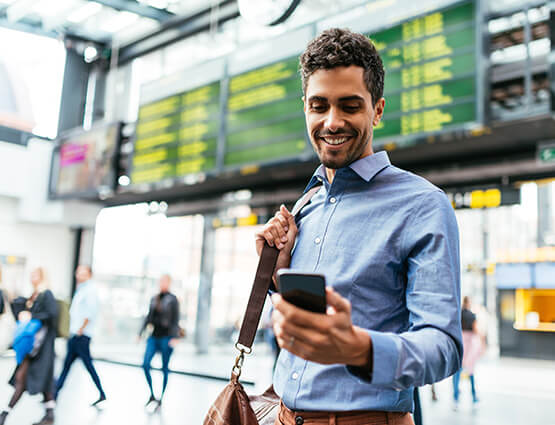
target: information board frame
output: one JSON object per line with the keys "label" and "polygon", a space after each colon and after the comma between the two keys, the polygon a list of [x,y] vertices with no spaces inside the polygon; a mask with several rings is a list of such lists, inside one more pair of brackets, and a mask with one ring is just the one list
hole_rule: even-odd
{"label": "information board frame", "polygon": [[[70,129],[60,134],[55,140],[55,144],[52,154],[48,188],[48,198],[52,200],[76,199],[91,200],[102,200],[114,195],[118,184],[117,179],[118,177],[120,152],[123,136],[122,137],[123,122],[119,121],[106,122],[100,121],[92,124],[90,129],[86,130],[81,127]],[[114,132],[115,139],[112,142],[112,150],[108,152],[105,165],[109,171],[105,174],[106,183],[101,185],[90,186],[83,190],[78,190],[62,193],[61,194],[57,187],[61,174],[62,150],[65,145],[65,142],[73,138],[83,137],[92,132],[103,130],[108,132],[111,128]]]}
{"label": "information board frame", "polygon": [[[474,41],[475,45],[474,54],[475,71],[474,76],[474,83],[476,91],[474,110],[475,120],[458,125],[449,126],[436,131],[422,132],[412,135],[400,135],[388,138],[374,138],[374,147],[378,150],[384,149],[388,150],[412,147],[420,144],[433,143],[442,139],[442,134],[467,133],[483,128],[486,123],[485,100],[486,87],[485,82],[486,70],[484,58],[484,36],[482,31],[484,24],[484,5],[478,0],[456,0],[431,10],[402,19],[394,23],[388,23],[363,29],[356,29],[360,32],[366,34],[379,33],[425,17],[433,14],[440,13],[468,4],[473,4],[474,10]],[[387,95],[386,104],[383,120],[388,120]],[[387,91],[387,71],[384,87],[384,92]],[[430,62],[442,58],[438,57],[420,63]],[[459,76],[456,80],[469,77],[469,75]]]}

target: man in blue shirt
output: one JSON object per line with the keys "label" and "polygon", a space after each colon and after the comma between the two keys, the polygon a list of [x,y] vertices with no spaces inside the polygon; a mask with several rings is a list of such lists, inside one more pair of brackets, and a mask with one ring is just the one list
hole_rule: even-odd
{"label": "man in blue shirt", "polygon": [[383,423],[412,424],[413,387],[442,380],[459,369],[462,355],[460,315],[460,278],[458,230],[453,210],[445,194],[426,180],[391,165],[386,152],[374,153],[372,147],[373,128],[380,123],[386,105],[383,97],[384,69],[378,52],[365,36],[345,30],[331,28],[310,42],[300,61],[304,94],[303,98],[308,134],[322,165],[316,170],[306,189],[322,185],[309,204],[294,218],[283,205],[256,237],[258,253],[265,241],[281,250],[276,268],[289,267],[302,271],[323,273],[326,277],[328,311],[324,316],[295,307],[274,293],[274,330],[282,350],[275,370],[274,387],[282,402],[277,424],[300,425],[306,420],[322,420],[326,423],[365,424]]}
{"label": "man in blue shirt", "polygon": [[92,279],[92,271],[90,266],[86,265],[79,265],[76,270],[75,275],[77,283],[77,288],[70,307],[70,337],[67,344],[67,351],[63,369],[57,382],[55,398],[63,386],[73,362],[78,358],[82,360],[85,367],[92,379],[99,392],[99,398],[91,406],[96,406],[107,399],[101,384],[100,379],[93,364],[90,352],[90,345],[91,339],[94,334],[99,308],[99,304],[98,297],[94,281]]}

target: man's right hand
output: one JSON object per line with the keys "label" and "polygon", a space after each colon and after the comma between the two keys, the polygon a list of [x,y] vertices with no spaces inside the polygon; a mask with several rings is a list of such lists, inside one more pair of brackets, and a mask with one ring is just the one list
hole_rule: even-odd
{"label": "man's right hand", "polygon": [[298,230],[293,216],[283,204],[275,215],[255,236],[257,253],[260,257],[265,241],[271,246],[275,246],[280,252],[277,261],[275,270],[289,267],[291,256],[291,252]]}

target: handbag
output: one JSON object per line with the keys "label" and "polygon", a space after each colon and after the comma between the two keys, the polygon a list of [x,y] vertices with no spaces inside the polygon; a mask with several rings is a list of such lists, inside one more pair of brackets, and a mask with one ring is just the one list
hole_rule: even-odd
{"label": "handbag", "polygon": [[0,290],[3,303],[4,307],[4,311],[0,316],[0,354],[7,350],[12,346],[14,338],[14,334],[16,326],[16,322],[13,316],[9,301],[8,300],[3,291]]}
{"label": "handbag", "polygon": [[68,338],[70,333],[69,331],[70,325],[70,314],[69,312],[70,308],[70,304],[68,301],[61,299],[56,299],[57,304],[58,308],[58,317],[56,331],[56,337]]}
{"label": "handbag", "polygon": [[[210,408],[204,420],[203,425],[274,425],[279,409],[279,399],[272,386],[261,395],[249,396],[239,381],[245,356],[251,353],[255,335],[258,327],[266,296],[272,284],[272,278],[279,253],[278,249],[265,243],[261,253],[253,285],[239,334],[235,347],[239,352],[232,369],[230,381],[219,395]],[[319,190],[321,186],[316,186],[307,191],[294,207],[291,215],[296,215],[310,200],[315,193]]]}

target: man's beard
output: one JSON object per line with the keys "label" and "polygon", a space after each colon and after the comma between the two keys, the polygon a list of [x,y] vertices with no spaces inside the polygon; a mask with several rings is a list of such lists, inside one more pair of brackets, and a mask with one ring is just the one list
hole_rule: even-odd
{"label": "man's beard", "polygon": [[[335,133],[328,132],[322,133],[317,132],[312,135],[312,144],[321,162],[326,168],[335,169],[346,167],[360,158],[370,142],[371,138],[370,134],[367,130],[360,134],[352,129],[351,131],[343,132],[338,131]],[[353,148],[353,150],[348,150],[343,158],[340,157],[341,152],[337,152],[338,155],[331,154],[323,148],[318,150],[318,146],[323,146],[326,142],[320,139],[322,136],[337,134],[351,134],[354,140],[347,142],[351,144],[348,148]],[[313,140],[317,140],[321,143],[317,145]],[[351,145],[356,144],[354,147]]]}

